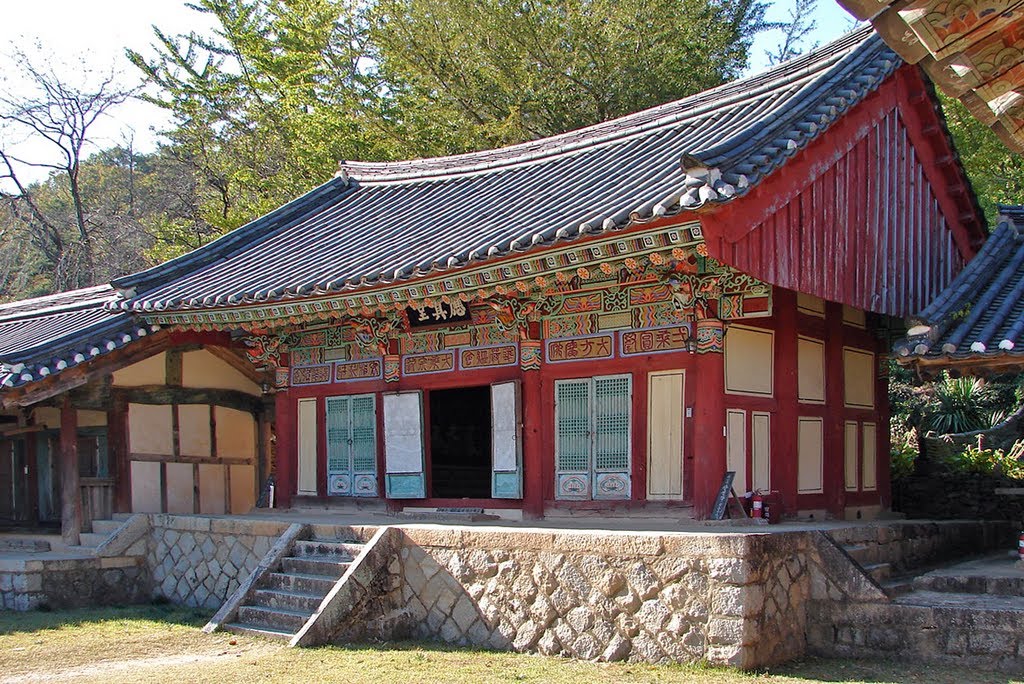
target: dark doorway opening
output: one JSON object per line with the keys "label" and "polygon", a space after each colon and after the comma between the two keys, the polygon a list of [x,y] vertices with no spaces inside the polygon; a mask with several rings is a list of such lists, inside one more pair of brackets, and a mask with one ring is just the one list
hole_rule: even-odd
{"label": "dark doorway opening", "polygon": [[431,495],[436,498],[491,498],[491,409],[490,386],[429,391],[430,419]]}

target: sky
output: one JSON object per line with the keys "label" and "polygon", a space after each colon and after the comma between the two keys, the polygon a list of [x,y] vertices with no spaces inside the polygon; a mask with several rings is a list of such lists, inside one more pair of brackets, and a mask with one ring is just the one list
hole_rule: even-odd
{"label": "sky", "polygon": [[[113,68],[120,73],[125,85],[139,81],[138,70],[123,56],[126,47],[147,54],[154,40],[152,25],[171,35],[210,28],[210,22],[202,15],[188,8],[183,0],[33,0],[25,3],[6,0],[0,23],[0,87],[16,95],[25,88],[11,69],[10,50],[17,45],[32,55],[50,57],[60,73],[73,82],[81,77],[81,62],[102,73]],[[155,149],[160,140],[160,131],[167,128],[170,122],[166,112],[141,100],[124,104],[92,129],[92,139],[100,149],[132,140],[137,151],[146,152]],[[852,18],[833,0],[819,0],[815,17],[817,28],[810,42],[824,44],[853,28]],[[751,71],[763,69],[767,64],[765,52],[779,41],[777,31],[761,35],[752,50]],[[22,157],[39,158],[49,152],[43,145],[25,140],[17,150]],[[769,10],[768,20],[785,21],[793,0],[781,0]],[[38,180],[45,173],[22,170],[30,180]]]}

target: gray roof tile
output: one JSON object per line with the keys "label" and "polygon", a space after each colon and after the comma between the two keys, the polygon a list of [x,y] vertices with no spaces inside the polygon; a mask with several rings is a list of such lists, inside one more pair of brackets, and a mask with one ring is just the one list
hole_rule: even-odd
{"label": "gray roof tile", "polygon": [[38,380],[107,353],[147,334],[147,328],[129,314],[110,309],[118,294],[110,285],[94,287],[0,305],[0,388],[9,389]]}
{"label": "gray roof tile", "polygon": [[913,325],[908,336],[896,343],[896,353],[903,359],[980,359],[1002,355],[1024,355],[1024,207],[1005,207],[1000,207],[1000,223],[976,256],[953,281],[931,304],[911,320]]}
{"label": "gray roof tile", "polygon": [[820,49],[752,77],[632,115],[554,137],[466,155],[390,163],[346,162],[339,176],[290,203],[189,254],[113,283],[127,293],[119,307],[140,311],[217,307],[311,296],[401,280],[598,233],[621,229],[634,223],[738,197],[814,139],[847,110],[879,86],[902,62],[870,29],[862,29]]}

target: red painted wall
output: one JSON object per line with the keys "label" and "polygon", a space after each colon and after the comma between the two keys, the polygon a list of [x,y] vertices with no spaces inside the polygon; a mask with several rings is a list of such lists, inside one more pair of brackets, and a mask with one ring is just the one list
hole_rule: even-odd
{"label": "red painted wall", "polygon": [[917,68],[906,66],[787,164],[769,176],[744,197],[708,211],[701,219],[710,253],[721,261],[775,285],[874,312],[903,317],[922,310],[951,280],[982,243],[986,234],[966,181]]}

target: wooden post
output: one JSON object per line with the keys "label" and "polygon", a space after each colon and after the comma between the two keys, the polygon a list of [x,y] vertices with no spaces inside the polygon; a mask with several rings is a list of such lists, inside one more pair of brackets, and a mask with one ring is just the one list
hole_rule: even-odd
{"label": "wooden post", "polygon": [[289,508],[295,488],[294,472],[297,466],[298,450],[295,429],[295,402],[290,400],[290,392],[286,389],[279,389],[275,396],[276,451],[274,464],[275,482],[275,508]]}
{"label": "wooden post", "polygon": [[698,349],[695,362],[696,379],[698,390],[695,403],[694,430],[694,517],[705,520],[709,515],[727,466],[725,428],[725,405],[724,394],[725,372],[722,322],[701,319],[698,323],[697,343]]}
{"label": "wooden post", "polygon": [[826,412],[823,427],[823,485],[828,513],[836,519],[843,519],[845,514],[845,441],[844,437],[845,399],[845,385],[843,355],[844,332],[843,328],[842,305],[834,302],[826,302],[826,334],[825,349],[826,379]]}
{"label": "wooden post", "polygon": [[66,545],[79,545],[82,525],[82,514],[77,429],[77,411],[71,405],[69,400],[65,397],[61,410],[60,440],[60,460],[62,515],[62,538]]}
{"label": "wooden post", "polygon": [[545,476],[544,469],[542,430],[543,424],[542,406],[543,402],[541,374],[540,369],[523,371],[522,379],[523,459],[524,494],[523,511],[526,516],[537,519],[543,517]]}
{"label": "wooden post", "polygon": [[108,447],[108,461],[111,473],[114,478],[114,512],[127,513],[132,511],[131,486],[131,476],[128,433],[128,402],[123,395],[115,393],[112,397],[111,406],[107,413]]}
{"label": "wooden post", "polygon": [[798,507],[798,450],[797,439],[799,410],[798,399],[798,321],[796,295],[794,291],[775,288],[773,308],[776,321],[775,340],[775,390],[778,407],[772,428],[771,488],[780,492],[784,513],[795,514]]}

